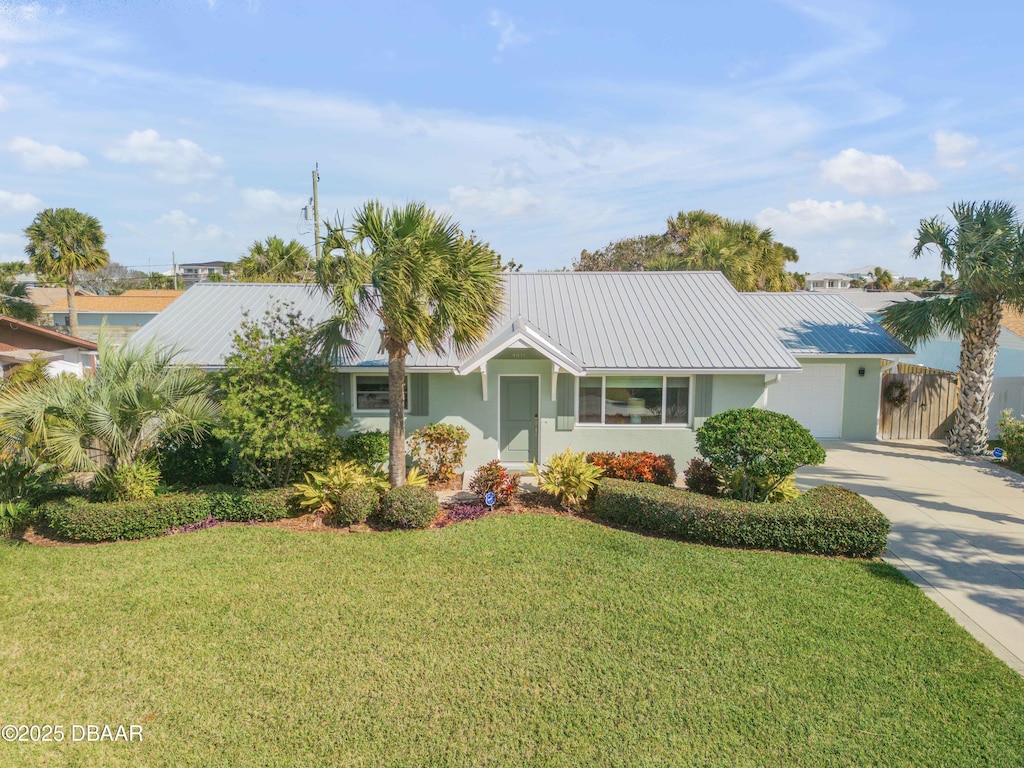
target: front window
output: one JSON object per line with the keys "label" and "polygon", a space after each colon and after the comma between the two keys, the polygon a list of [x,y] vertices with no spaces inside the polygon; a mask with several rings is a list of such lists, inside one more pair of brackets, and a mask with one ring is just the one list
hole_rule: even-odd
{"label": "front window", "polygon": [[691,381],[689,377],[645,376],[609,376],[605,377],[584,377],[579,379],[579,395],[578,422],[582,424],[637,425],[688,424],[690,420],[690,393]]}
{"label": "front window", "polygon": [[[360,411],[387,411],[389,407],[389,383],[387,375],[355,375],[355,410]],[[406,379],[404,397],[407,410],[409,405],[408,388],[408,379]]]}

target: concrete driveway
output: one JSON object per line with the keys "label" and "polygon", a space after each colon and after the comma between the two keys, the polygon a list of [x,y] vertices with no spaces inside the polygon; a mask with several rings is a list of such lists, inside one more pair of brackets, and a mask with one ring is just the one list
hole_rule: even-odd
{"label": "concrete driveway", "polygon": [[864,495],[893,522],[885,559],[902,571],[972,634],[1024,676],[1024,476],[1002,468],[985,459],[951,456],[942,444],[930,440],[906,443],[823,441],[828,456],[825,466],[802,468],[798,473],[798,486],[803,489],[826,483],[841,484]]}

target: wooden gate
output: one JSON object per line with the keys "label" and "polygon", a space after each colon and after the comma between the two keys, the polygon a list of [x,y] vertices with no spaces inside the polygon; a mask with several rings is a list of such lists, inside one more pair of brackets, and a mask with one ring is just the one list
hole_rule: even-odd
{"label": "wooden gate", "polygon": [[[945,439],[948,435],[958,403],[958,378],[956,374],[930,369],[901,364],[897,372],[884,374],[882,378],[879,435],[880,439]],[[906,386],[906,401],[900,405],[890,403],[886,393],[891,391],[890,386],[898,381]]]}

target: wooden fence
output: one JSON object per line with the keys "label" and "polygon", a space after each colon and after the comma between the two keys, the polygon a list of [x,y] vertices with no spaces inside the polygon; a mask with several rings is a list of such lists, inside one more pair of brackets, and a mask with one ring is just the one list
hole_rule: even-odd
{"label": "wooden fence", "polygon": [[[900,364],[896,372],[884,374],[882,378],[879,435],[880,439],[945,439],[952,425],[958,401],[957,395],[958,379],[956,374]],[[887,400],[886,393],[894,382],[901,382],[906,386],[907,396],[906,402],[901,405],[895,405]]]}

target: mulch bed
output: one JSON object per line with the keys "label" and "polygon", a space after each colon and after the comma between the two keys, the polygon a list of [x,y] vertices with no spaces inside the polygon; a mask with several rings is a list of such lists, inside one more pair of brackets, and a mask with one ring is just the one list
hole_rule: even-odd
{"label": "mulch bed", "polygon": [[[389,528],[366,524],[349,527],[340,527],[325,523],[321,517],[313,514],[305,514],[297,517],[280,519],[275,521],[254,523],[218,522],[215,527],[255,525],[300,533],[333,533],[337,534],[360,533],[375,533],[390,530]],[[552,496],[543,492],[523,491],[510,504],[498,507],[479,516],[481,517],[503,514],[537,513],[571,517],[575,515],[560,508]],[[109,544],[114,542],[77,542],[59,538],[45,528],[29,527],[16,538],[32,545],[50,547],[85,547]],[[482,505],[482,501],[472,494],[464,493],[441,502],[443,520],[445,511],[456,505]],[[436,528],[445,527],[456,522],[432,526]]]}

